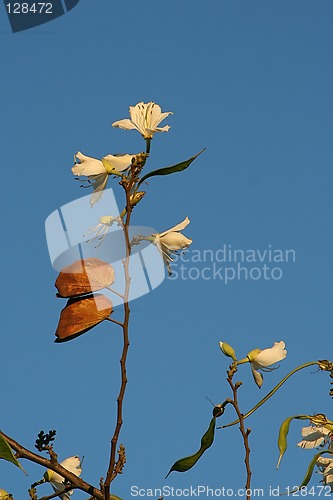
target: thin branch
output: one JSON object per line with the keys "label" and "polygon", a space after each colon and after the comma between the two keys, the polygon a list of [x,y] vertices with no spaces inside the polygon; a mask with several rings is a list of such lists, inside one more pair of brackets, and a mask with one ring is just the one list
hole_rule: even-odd
{"label": "thin branch", "polygon": [[123,300],[124,300],[124,295],[121,294],[115,290],[110,287],[107,287],[107,289],[118,296]]}
{"label": "thin branch", "polygon": [[47,459],[25,448],[13,439],[0,431],[0,433],[7,441],[11,447],[17,454],[17,456],[21,458],[26,459],[53,471],[58,473],[65,479],[71,483],[72,487],[71,489],[79,489],[89,494],[94,496],[98,500],[105,500],[100,490],[96,489],[96,488],[74,474],[70,472],[55,461]]}
{"label": "thin branch", "polygon": [[108,317],[105,319],[116,324],[122,327],[122,329],[124,325],[122,325],[124,324],[112,318]]}

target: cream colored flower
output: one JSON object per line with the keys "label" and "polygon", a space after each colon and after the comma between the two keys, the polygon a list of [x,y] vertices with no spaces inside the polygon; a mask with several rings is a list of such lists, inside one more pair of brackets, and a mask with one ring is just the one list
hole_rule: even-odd
{"label": "cream colored flower", "polygon": [[176,253],[177,251],[185,249],[192,243],[192,239],[189,239],[179,232],[184,229],[191,222],[187,216],[182,222],[166,231],[152,235],[151,240],[159,249],[161,253],[170,275],[172,274],[170,264],[173,260],[172,253]]}
{"label": "cream colored flower", "polygon": [[263,375],[257,370],[261,370],[265,372],[271,371],[275,369],[270,366],[282,360],[286,357],[287,353],[285,349],[285,343],[283,341],[275,342],[273,347],[262,350],[256,349],[250,352],[247,357],[251,364],[251,368],[254,379],[259,389],[262,385],[263,381]]}
{"label": "cream colored flower", "polygon": [[168,116],[173,112],[166,112],[162,113],[160,106],[153,102],[145,103],[140,101],[137,105],[129,107],[130,119],[124,119],[117,121],[112,124],[113,127],[117,127],[126,130],[138,130],[141,135],[146,139],[152,139],[155,132],[165,132],[169,130],[170,126],[158,127],[159,124]]}
{"label": "cream colored flower", "polygon": [[[60,475],[52,470],[48,469],[44,475],[45,481],[50,482],[53,488],[56,493],[61,493],[65,488],[65,479]],[[82,470],[81,466],[82,462],[78,456],[73,456],[64,460],[60,465],[70,472],[74,473],[78,478],[81,474]],[[70,500],[70,496],[73,493],[73,489],[69,491],[59,495],[62,500]]]}
{"label": "cream colored flower", "polygon": [[113,174],[126,171],[130,167],[132,159],[135,155],[128,154],[116,156],[110,154],[106,156],[101,160],[96,159],[85,155],[79,152],[75,156],[75,161],[79,161],[72,167],[72,171],[75,176],[85,176],[88,178],[88,182],[93,186],[93,192],[90,202],[92,206],[101,198],[107,183],[109,176]]}
{"label": "cream colored flower", "polygon": [[327,441],[329,435],[330,435],[331,431],[322,426],[317,427],[313,426],[307,426],[302,428],[302,435],[303,439],[296,445],[304,449],[312,449],[317,447],[323,444]]}

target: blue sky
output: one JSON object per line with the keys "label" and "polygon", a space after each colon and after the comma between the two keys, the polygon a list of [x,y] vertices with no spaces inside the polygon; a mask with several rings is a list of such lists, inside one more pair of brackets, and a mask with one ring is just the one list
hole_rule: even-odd
{"label": "blue sky", "polygon": [[[166,485],[182,488],[203,484],[212,487],[241,488],[246,480],[241,439],[237,428],[217,431],[215,443],[192,471],[165,476],[174,460],[195,452],[208,425],[212,408],[207,397],[218,404],[231,395],[225,381],[228,362],[219,349],[219,340],[230,342],[242,358],[250,349],[270,347],[274,341],[285,340],[289,354],[276,371],[266,375],[261,391],[254,385],[248,365],[240,366],[239,379],[244,382],[238,396],[244,413],[294,367],[308,361],[332,357],[332,121],[333,111],[332,32],[333,4],[328,0],[236,1],[180,2],[81,0],[71,12],[45,25],[13,35],[1,5],[0,34],[2,107],[1,114],[3,180],[2,187],[2,279],[3,287],[2,338],[1,429],[31,449],[40,430],[58,429],[55,447],[61,460],[73,454],[85,455],[83,478],[95,485],[105,473],[115,418],[115,401],[119,385],[120,334],[106,323],[70,343],[57,345],[52,342],[62,304],[55,296],[54,282],[57,275],[49,260],[44,229],[45,218],[56,209],[84,195],[70,170],[76,150],[98,158],[110,153],[139,151],[144,147],[141,135],[112,128],[111,122],[127,117],[129,105],[153,100],[174,114],[164,122],[172,126],[168,133],[155,135],[146,171],[186,160],[205,146],[206,150],[184,173],[149,180],[146,197],[135,210],[133,223],[163,231],[189,216],[191,223],[184,233],[193,240],[188,257],[208,249],[216,252],[225,245],[237,249],[293,249],[296,262],[279,263],[283,276],[278,280],[234,280],[227,284],[222,279],[169,279],[154,291],[132,303],[131,337],[124,425],[120,440],[126,447],[128,461],[123,475],[114,483],[114,493],[125,499],[131,498],[130,487],[157,488]],[[291,486],[301,481],[313,453],[296,448],[302,424],[293,425],[288,451],[278,472],[275,468],[278,452],[276,443],[279,425],[290,414],[322,412],[332,419],[329,376],[309,369],[294,376],[274,397],[249,420],[253,487]],[[44,473],[32,464],[23,464],[30,476],[26,478],[10,464],[0,463],[0,487],[23,499],[29,485]],[[186,263],[200,273],[207,263]],[[235,419],[229,409],[222,423]],[[116,200],[121,204],[121,193],[115,182]],[[51,490],[45,485],[39,492],[45,495]],[[77,491],[74,498],[87,497]]]}

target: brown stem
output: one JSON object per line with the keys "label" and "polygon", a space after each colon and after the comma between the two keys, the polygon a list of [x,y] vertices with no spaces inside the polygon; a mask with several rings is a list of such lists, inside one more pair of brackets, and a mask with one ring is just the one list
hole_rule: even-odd
{"label": "brown stem", "polygon": [[94,497],[98,500],[105,500],[100,490],[97,489],[74,474],[70,472],[59,464],[53,460],[47,459],[25,448],[13,439],[6,435],[0,430],[0,433],[7,441],[13,450],[17,453],[20,458],[27,459],[44,467],[58,473],[68,481],[69,481],[74,488],[84,491]]}
{"label": "brown stem", "polygon": [[228,371],[228,376],[227,380],[232,390],[233,396],[233,400],[230,401],[236,412],[239,420],[239,427],[243,440],[245,451],[245,457],[244,461],[246,469],[246,482],[245,486],[246,492],[246,499],[249,500],[251,499],[250,490],[251,482],[251,478],[252,474],[250,466],[250,454],[249,439],[248,439],[251,429],[249,428],[245,429],[244,422],[244,416],[239,409],[238,396],[237,392],[242,382],[238,382],[234,384],[233,380],[233,376],[235,372],[233,368]]}
{"label": "brown stem", "polygon": [[131,251],[131,246],[129,236],[129,228],[132,211],[131,201],[130,203],[131,190],[135,181],[134,172],[134,167],[132,167],[132,174],[129,180],[123,180],[122,184],[124,188],[126,196],[126,218],[123,224],[126,252],[126,256],[123,263],[125,280],[125,291],[123,296],[124,306],[124,319],[121,325],[123,330],[123,348],[120,361],[121,371],[121,383],[119,393],[117,399],[117,417],[116,424],[113,436],[111,440],[111,447],[109,465],[106,478],[104,485],[104,499],[108,500],[110,495],[110,485],[117,475],[115,470],[117,445],[123,421],[123,404],[127,382],[126,364],[128,349],[130,344],[129,339],[129,325],[130,309],[128,304],[130,287],[130,278],[129,267]]}
{"label": "brown stem", "polygon": [[122,354],[120,359],[121,373],[121,382],[119,392],[117,399],[117,418],[111,444],[110,456],[106,479],[104,483],[104,499],[109,500],[110,492],[110,484],[116,478],[118,471],[116,464],[116,454],[119,437],[123,422],[123,404],[127,382],[126,365],[127,356],[130,343],[129,340],[129,327],[130,309],[128,305],[130,288],[130,273],[129,269],[131,252],[131,244],[129,236],[129,231],[130,223],[133,207],[131,203],[131,195],[135,187],[139,181],[139,176],[148,156],[148,153],[142,153],[133,158],[129,176],[123,176],[120,183],[124,189],[126,197],[125,221],[121,223],[124,233],[126,252],[126,256],[123,263],[125,282],[125,289],[123,297],[124,307],[124,319],[122,324],[123,334],[123,345]]}

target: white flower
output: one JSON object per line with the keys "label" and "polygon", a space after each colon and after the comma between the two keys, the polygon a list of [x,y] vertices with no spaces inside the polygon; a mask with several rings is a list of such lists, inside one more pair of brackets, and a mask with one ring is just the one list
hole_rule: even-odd
{"label": "white flower", "polygon": [[90,157],[78,152],[75,156],[75,160],[79,161],[72,167],[72,171],[75,176],[84,176],[88,177],[88,182],[92,184],[94,190],[91,199],[91,205],[93,206],[101,197],[106,186],[110,174],[117,172],[122,172],[126,170],[130,167],[132,159],[134,155],[126,154],[124,155],[114,156],[110,154],[104,157],[103,158],[104,162],[100,160]]}
{"label": "white flower", "polygon": [[[65,480],[62,476],[52,470],[48,469],[44,476],[46,481],[50,482],[55,492],[59,493],[65,489],[65,483],[64,485]],[[82,470],[81,466],[82,462],[78,456],[73,456],[64,460],[60,465],[70,472],[74,474],[78,477],[82,474]],[[70,496],[73,492],[73,489],[61,495],[59,495],[62,500],[70,500]]]}
{"label": "white flower", "polygon": [[332,493],[333,491],[333,458],[321,457],[321,456],[317,458],[316,464],[320,470],[323,475],[323,481],[322,479],[323,484],[329,486],[331,490]]}
{"label": "white flower", "polygon": [[168,116],[174,113],[170,112],[161,113],[161,107],[153,102],[146,103],[140,101],[137,105],[128,107],[131,119],[123,119],[112,124],[113,127],[117,127],[126,130],[138,130],[145,139],[152,139],[155,132],[165,132],[169,130],[170,126],[158,127],[159,124]]}
{"label": "white flower", "polygon": [[184,229],[190,222],[189,218],[187,216],[182,222],[166,231],[152,235],[152,240],[154,244],[158,247],[161,253],[170,275],[172,274],[170,266],[170,261],[172,261],[172,253],[176,253],[178,251],[186,248],[192,243],[192,239],[189,239],[179,232]]}
{"label": "white flower", "polygon": [[282,360],[286,357],[287,352],[285,349],[285,343],[282,341],[278,342],[275,342],[273,347],[262,350],[258,349],[250,352],[247,356],[251,364],[251,368],[254,379],[259,389],[262,385],[263,381],[263,375],[256,370],[271,371],[275,368],[270,368],[270,366]]}
{"label": "white flower", "polygon": [[331,431],[323,426],[308,426],[302,428],[302,437],[305,438],[296,445],[300,447],[306,449],[312,449],[317,447],[325,443],[331,433]]}

